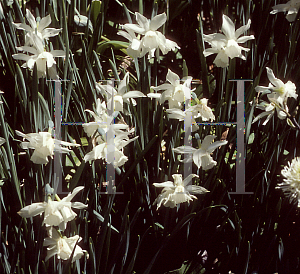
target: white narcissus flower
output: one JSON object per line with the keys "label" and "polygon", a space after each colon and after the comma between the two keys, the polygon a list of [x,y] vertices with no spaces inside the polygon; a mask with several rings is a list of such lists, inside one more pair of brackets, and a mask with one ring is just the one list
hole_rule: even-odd
{"label": "white narcissus flower", "polygon": [[125,31],[121,31],[117,32],[117,34],[122,36],[130,41],[129,45],[127,49],[127,52],[131,57],[136,58],[143,56],[147,53],[147,49],[144,47],[143,47],[139,36],[141,35],[136,36],[135,32],[131,29],[129,28],[125,25],[122,26]]}
{"label": "white narcissus flower", "polygon": [[22,217],[27,218],[36,216],[44,212],[44,218],[43,223],[47,226],[59,226],[60,230],[65,230],[67,222],[73,220],[77,215],[72,209],[72,207],[78,209],[83,209],[88,206],[80,202],[71,202],[75,195],[84,188],[82,185],[81,187],[77,187],[70,193],[60,201],[52,201],[49,195],[48,202],[33,203],[33,204],[26,206],[17,213]]}
{"label": "white narcissus flower", "polygon": [[296,93],[296,88],[295,84],[290,81],[289,81],[285,84],[279,79],[276,78],[271,68],[266,67],[267,72],[267,76],[270,82],[268,87],[260,86],[258,86],[254,89],[258,92],[262,91],[262,92],[270,90],[274,94],[274,98],[279,104],[283,104],[287,102],[287,99],[291,97],[295,99],[297,99],[298,95]]}
{"label": "white narcissus flower", "polygon": [[300,207],[300,157],[297,157],[293,159],[291,163],[289,161],[287,166],[285,166],[281,172],[282,176],[284,177],[283,182],[278,184],[277,189],[281,189],[284,193],[284,194],[290,198],[290,201],[297,199],[298,201],[298,207]]}
{"label": "white narcissus flower", "polygon": [[[106,133],[108,129],[114,121],[114,116],[109,116],[107,113],[107,109],[105,101],[101,102],[99,98],[98,98],[96,102],[96,113],[90,110],[86,109],[85,111],[91,114],[93,117],[95,121],[93,122],[85,123],[82,125],[84,129],[84,130],[87,134],[89,138],[90,137],[94,134],[97,129],[102,128],[105,133]],[[128,127],[127,125],[123,124],[117,124],[113,125],[113,130],[127,129]]]}
{"label": "white narcissus flower", "polygon": [[242,55],[242,51],[248,51],[250,50],[239,45],[239,43],[244,43],[249,40],[255,39],[253,35],[239,37],[250,28],[251,20],[249,19],[247,24],[235,30],[235,25],[229,17],[223,14],[222,32],[225,34],[217,33],[207,35],[203,34],[203,40],[208,43],[213,47],[203,51],[205,57],[209,56],[209,55],[217,53],[217,57],[215,58],[214,63],[219,67],[227,67],[229,64],[228,58],[234,59],[232,58],[238,57],[244,60],[247,59]]}
{"label": "white narcissus flower", "polygon": [[190,146],[182,146],[175,148],[173,148],[174,152],[182,154],[191,154],[191,156],[186,159],[183,160],[183,162],[189,162],[193,161],[199,169],[201,166],[203,170],[207,170],[213,168],[217,163],[218,162],[214,161],[210,154],[217,148],[219,147],[227,144],[227,141],[217,141],[213,142],[213,140],[217,137],[212,135],[209,135],[204,138],[202,145],[200,141],[199,142],[199,149],[194,148]]}
{"label": "white narcissus flower", "polygon": [[[277,97],[273,95],[275,94],[270,93],[272,94],[267,94],[268,100],[269,98],[270,103],[263,101],[256,105],[256,109],[257,108],[265,111],[261,113],[254,118],[256,119],[253,119],[252,123],[254,123],[260,119],[266,116],[268,116],[267,117],[263,123],[262,124],[262,125],[266,125],[274,114],[276,109],[277,115],[277,117],[282,120],[286,118],[287,117],[288,109],[287,105],[283,106],[279,105],[276,98],[273,97]],[[282,111],[283,108],[286,112]]]}
{"label": "white narcissus flower", "polygon": [[154,203],[157,203],[157,209],[162,205],[168,207],[173,208],[179,204],[192,201],[193,199],[197,199],[197,197],[189,193],[200,194],[209,192],[208,190],[202,187],[194,185],[188,184],[192,179],[194,177],[198,177],[196,174],[190,174],[186,179],[182,180],[182,174],[173,174],[174,183],[170,181],[168,181],[161,183],[154,183],[153,185],[156,187],[163,187],[162,193],[157,197]]}
{"label": "white narcissus flower", "polygon": [[[134,132],[134,128],[131,129],[131,130],[127,132],[122,132],[119,128],[117,132],[115,130],[116,135],[114,139],[114,146],[111,148],[114,153],[114,160],[113,165],[116,167],[123,166],[128,159],[127,156],[124,155],[122,150],[125,146],[138,138],[138,136],[135,137],[131,139],[130,140],[128,136]],[[91,152],[87,153],[84,158],[85,162],[92,160],[102,159],[109,163],[108,160],[108,154],[112,151],[108,151],[108,146],[106,141],[105,140],[105,136],[102,136],[102,138],[97,138],[97,142],[100,143],[93,148]],[[111,125],[114,126],[118,126],[118,124],[114,124],[116,125]]]}
{"label": "white narcissus flower", "polygon": [[291,0],[284,4],[279,4],[272,7],[273,10],[269,13],[274,14],[275,14],[279,12],[287,12],[286,19],[290,22],[291,22],[295,21],[298,12],[300,8],[300,0]]}
{"label": "white narcissus flower", "polygon": [[30,25],[24,24],[26,23],[13,23],[16,28],[19,29],[27,31],[27,33],[25,37],[25,46],[30,46],[35,44],[34,37],[36,36],[42,40],[51,37],[58,35],[62,28],[60,29],[51,28],[47,28],[51,23],[51,19],[50,14],[45,17],[43,17],[38,23],[35,18],[32,14],[29,9],[26,9],[26,17]]}
{"label": "white narcissus flower", "polygon": [[61,147],[61,145],[66,146],[81,146],[78,144],[76,144],[58,140],[52,138],[51,133],[47,132],[32,133],[26,134],[16,130],[16,134],[28,140],[30,142],[22,142],[20,146],[24,149],[34,149],[34,151],[31,157],[31,161],[37,164],[44,164],[48,163],[48,156],[52,157],[54,154],[54,149],[57,149],[63,153],[67,153],[71,151],[67,148],[63,147]]}
{"label": "white narcissus flower", "polygon": [[[168,114],[169,119],[178,119],[179,121],[183,121],[189,116],[193,114],[191,112],[186,110],[184,111],[181,110],[177,108],[173,108],[171,109],[167,109],[166,111]],[[191,118],[191,127],[192,132],[193,132],[199,129],[199,127],[196,122],[193,116]]]}
{"label": "white narcissus flower", "polygon": [[[148,52],[150,55],[150,57],[154,57],[155,50],[159,48],[163,54],[167,54],[171,50],[175,51],[175,48],[180,48],[176,43],[166,38],[161,32],[157,31],[166,21],[167,17],[165,13],[157,15],[150,20],[149,20],[138,12],[135,12],[137,24],[126,24],[122,26],[127,32],[128,36],[125,32],[120,32],[118,33],[127,39],[131,42],[128,54],[134,53],[134,57],[140,57],[144,56]],[[138,39],[133,33],[134,32],[144,37]]]}
{"label": "white narcissus flower", "polygon": [[123,112],[123,104],[124,102],[128,104],[130,104],[130,98],[132,101],[133,105],[136,105],[136,101],[133,98],[147,97],[141,92],[139,91],[128,91],[127,93],[127,88],[129,81],[129,72],[127,72],[124,77],[120,82],[118,86],[119,87],[115,89],[115,88],[109,85],[99,85],[98,87],[102,92],[102,93],[106,95],[108,99],[107,105],[110,106],[111,104],[112,96],[113,94],[114,106],[114,111],[118,111]]}
{"label": "white narcissus flower", "polygon": [[214,121],[215,119],[215,117],[213,113],[211,108],[207,106],[208,101],[209,100],[205,98],[201,98],[197,103],[186,110],[192,112],[192,114],[195,119],[201,117],[202,121]]}
{"label": "white narcissus flower", "polygon": [[163,104],[167,99],[169,103],[169,108],[179,108],[181,107],[181,103],[188,99],[191,99],[191,92],[195,90],[195,89],[191,90],[190,86],[191,86],[192,77],[188,76],[182,85],[180,82],[180,79],[178,75],[170,70],[169,68],[166,77],[166,81],[170,83],[165,83],[156,87],[151,86],[152,89],[156,91],[164,90],[165,91],[161,94],[155,93],[151,93],[147,94],[148,97],[153,98],[159,99],[160,103],[161,104]]}
{"label": "white narcissus flower", "polygon": [[229,65],[229,58],[225,51],[225,49],[226,43],[223,41],[217,41],[213,40],[209,42],[204,37],[204,41],[208,42],[211,46],[211,48],[205,49],[203,53],[205,57],[209,56],[212,54],[217,54],[216,58],[214,60],[214,64],[218,67],[223,67],[221,68],[228,67]]}
{"label": "white narcissus flower", "polygon": [[253,120],[252,124],[253,123],[265,116],[267,116],[266,120],[264,121],[263,125],[266,125],[267,123],[274,114],[276,109],[277,115],[279,119],[287,119],[287,114],[289,110],[287,104],[287,99],[292,98],[297,99],[298,95],[296,93],[296,88],[295,84],[289,81],[285,84],[279,79],[274,76],[273,70],[267,67],[267,75],[270,82],[268,87],[258,86],[254,89],[258,92],[262,92],[262,94],[269,92],[272,92],[267,95],[268,99],[270,103],[263,101],[255,107],[261,109],[265,111],[261,113]]}
{"label": "white narcissus flower", "polygon": [[33,71],[34,67],[36,63],[37,69],[38,78],[46,77],[47,73],[47,69],[51,79],[58,79],[56,68],[56,64],[55,57],[65,57],[65,52],[62,50],[53,50],[50,52],[45,51],[38,38],[35,38],[36,44],[40,44],[38,48],[25,46],[21,47],[17,47],[17,50],[29,53],[33,55],[30,55],[22,53],[13,54],[12,57],[17,60],[22,60],[26,62],[21,66],[24,68],[28,68]]}
{"label": "white narcissus flower", "polygon": [[87,251],[82,249],[77,243],[81,241],[82,239],[80,236],[76,235],[72,237],[66,238],[68,237],[61,237],[55,229],[51,227],[48,233],[49,237],[45,238],[44,241],[43,245],[45,246],[49,246],[47,249],[47,255],[45,259],[46,262],[49,258],[50,258],[56,255],[58,259],[66,260],[70,259],[71,256],[74,249],[74,253],[72,259],[72,263],[76,260],[80,259]]}

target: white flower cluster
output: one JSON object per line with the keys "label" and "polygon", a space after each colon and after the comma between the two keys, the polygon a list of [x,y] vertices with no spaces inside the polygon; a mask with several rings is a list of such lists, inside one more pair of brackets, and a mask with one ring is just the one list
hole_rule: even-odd
{"label": "white flower cluster", "polygon": [[129,47],[127,49],[127,53],[134,58],[142,57],[149,52],[149,57],[154,57],[155,50],[159,48],[163,54],[167,54],[170,50],[174,51],[176,47],[177,49],[181,48],[176,43],[166,38],[161,32],[157,31],[166,21],[168,16],[164,13],[157,15],[150,20],[149,20],[138,12],[135,13],[137,24],[127,24],[120,26],[126,31],[119,31],[118,34],[124,37],[130,41]]}
{"label": "white flower cluster", "polygon": [[284,193],[285,195],[290,197],[290,201],[297,199],[298,201],[298,207],[300,207],[300,157],[297,157],[293,159],[291,163],[289,161],[287,166],[285,166],[281,172],[282,176],[285,177],[283,181],[283,183],[279,183],[276,188],[281,189]]}
{"label": "white flower cluster", "polygon": [[31,10],[26,9],[26,17],[29,23],[29,25],[22,23],[13,23],[17,29],[26,30],[25,42],[25,46],[17,47],[18,52],[19,51],[25,52],[23,53],[14,54],[13,58],[17,60],[22,60],[26,62],[21,66],[28,69],[33,70],[35,64],[37,68],[37,73],[39,78],[46,77],[47,71],[51,79],[58,79],[56,68],[56,62],[54,57],[65,57],[65,52],[62,50],[53,50],[49,52],[45,50],[44,44],[47,39],[54,36],[58,35],[61,29],[47,28],[51,23],[51,19],[50,15],[43,18],[38,22],[36,20],[30,11]]}
{"label": "white flower cluster", "polygon": [[287,114],[289,110],[287,104],[287,99],[291,97],[297,99],[298,95],[296,93],[296,88],[295,84],[290,81],[284,84],[281,80],[276,78],[272,70],[267,67],[267,75],[270,82],[268,87],[258,86],[254,89],[258,92],[262,92],[262,94],[268,93],[267,97],[270,102],[262,101],[256,106],[259,110],[260,109],[265,111],[261,113],[253,120],[252,124],[253,123],[266,116],[268,116],[263,123],[265,126],[274,114],[276,109],[278,119],[287,119]]}
{"label": "white flower cluster", "polygon": [[[158,99],[161,104],[168,100],[169,107],[166,111],[170,119],[178,119],[179,121],[183,121],[189,117],[191,120],[191,130],[194,131],[199,128],[195,119],[199,118],[203,121],[214,121],[215,117],[210,107],[208,107],[208,99],[204,98],[199,100],[193,92],[195,90],[190,88],[192,79],[189,75],[181,85],[179,76],[169,69],[165,80],[168,82],[156,87],[150,87],[156,91],[164,91],[161,93],[151,93],[147,94],[148,97]],[[216,136],[209,135],[205,137],[202,145],[199,141],[199,150],[189,146],[184,146],[173,148],[174,152],[183,154],[187,153],[193,155],[182,161],[185,162],[189,162],[194,161],[198,168],[202,167],[204,171],[211,168],[217,164],[210,155],[217,147],[227,144],[227,141],[218,141],[210,144]],[[193,97],[195,104],[187,107],[185,110],[180,109],[187,100],[191,100]]]}
{"label": "white flower cluster", "polygon": [[164,91],[161,93],[151,93],[147,94],[148,97],[158,99],[161,105],[166,101],[168,101],[169,109],[166,110],[170,119],[178,119],[180,122],[187,118],[187,115],[191,116],[192,128],[192,132],[199,128],[196,124],[196,119],[200,117],[202,121],[213,121],[215,117],[211,109],[207,104],[209,99],[203,98],[199,100],[195,97],[195,105],[189,107],[184,110],[181,110],[183,103],[192,98],[192,94],[195,89],[190,88],[192,80],[192,77],[189,76],[185,79],[183,84],[181,84],[179,76],[168,68],[168,72],[166,76],[166,81],[168,82],[156,87],[152,87],[150,88],[156,91]]}
{"label": "white flower cluster", "polygon": [[242,55],[242,50],[246,52],[250,50],[239,45],[239,43],[244,43],[249,40],[255,39],[253,35],[239,37],[250,28],[251,21],[249,18],[247,25],[245,25],[236,30],[235,29],[235,25],[229,17],[223,14],[222,32],[225,34],[217,33],[207,35],[203,34],[203,40],[211,45],[211,48],[205,49],[203,53],[205,57],[206,57],[212,54],[217,54],[216,58],[215,58],[214,62],[217,67],[225,67],[229,66],[229,58],[232,59],[236,57],[246,60],[246,57]]}
{"label": "white flower cluster", "polygon": [[66,260],[70,258],[73,251],[74,250],[72,261],[79,259],[86,251],[81,249],[77,244],[75,248],[75,244],[82,239],[77,235],[68,238],[64,237],[61,237],[57,231],[53,226],[58,226],[60,230],[65,231],[67,222],[72,220],[78,215],[71,208],[84,209],[88,206],[80,202],[71,202],[71,201],[77,193],[84,189],[83,185],[82,187],[76,187],[71,194],[69,194],[61,200],[57,197],[60,200],[56,201],[52,201],[50,195],[47,202],[33,203],[21,209],[18,213],[21,217],[28,218],[43,214],[44,212],[44,217],[43,224],[45,224],[48,229],[48,235],[49,237],[44,240],[44,246],[51,246],[47,248],[47,254],[46,261],[57,253],[58,259]]}

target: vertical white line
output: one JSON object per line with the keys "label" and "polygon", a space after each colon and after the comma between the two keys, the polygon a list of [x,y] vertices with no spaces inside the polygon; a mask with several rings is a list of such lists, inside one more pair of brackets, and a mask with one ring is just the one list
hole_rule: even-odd
{"label": "vertical white line", "polygon": [[245,192],[245,107],[244,103],[245,89],[245,81],[251,81],[253,80],[234,79],[230,80],[231,81],[237,81],[237,100],[236,98],[237,104],[237,140],[236,169],[236,192],[230,192],[230,194],[251,194],[254,192]]}
{"label": "vertical white line", "polygon": [[237,143],[236,166],[236,192],[239,193],[245,192],[245,152],[244,154],[245,146],[244,134],[245,126],[245,122],[244,99],[244,81],[237,81]]}
{"label": "vertical white line", "polygon": [[[114,162],[115,158],[114,156],[115,150],[115,146],[114,142],[115,134],[112,125],[110,125],[110,121],[109,120],[107,125],[108,129],[108,130],[106,134],[107,150],[107,170],[106,174],[107,186],[107,193],[109,194],[113,194],[116,192],[115,189],[115,173]],[[111,117],[113,115],[114,109],[114,94],[112,91],[111,100],[111,104],[108,104],[107,108],[108,112],[108,115]],[[114,86],[114,79],[112,79],[112,82],[108,82],[113,86]]]}
{"label": "vertical white line", "polygon": [[54,83],[55,87],[55,97],[54,95],[55,101],[54,103],[55,107],[55,134],[54,139],[55,137],[54,148],[54,183],[53,181],[54,189],[54,194],[65,194],[62,190],[62,173],[61,152],[61,148],[60,144],[61,136],[61,114],[62,110],[61,105],[61,81],[56,79]]}
{"label": "vertical white line", "polygon": [[[185,99],[185,112],[184,129],[185,133],[184,142],[184,146],[192,146],[192,138],[191,134],[192,124],[192,114],[190,111],[186,112],[186,110],[190,108],[191,103],[191,99]],[[192,162],[185,162],[184,165],[184,179],[188,177],[191,173],[192,175]],[[184,159],[186,159],[190,157],[192,155],[188,154],[184,154]],[[191,82],[189,88],[191,89]],[[190,184],[191,182],[187,183]]]}

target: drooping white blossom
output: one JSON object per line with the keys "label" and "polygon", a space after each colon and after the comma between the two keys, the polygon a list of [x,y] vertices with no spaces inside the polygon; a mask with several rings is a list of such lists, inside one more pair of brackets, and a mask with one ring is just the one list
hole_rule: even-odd
{"label": "drooping white blossom", "polygon": [[195,120],[196,119],[200,117],[202,121],[214,121],[215,119],[215,117],[213,113],[211,108],[207,105],[209,99],[203,98],[199,100],[198,101],[195,105],[189,107],[189,108],[186,110],[191,112]]}
{"label": "drooping white blossom", "polygon": [[273,10],[269,13],[274,14],[275,14],[279,12],[287,12],[286,19],[290,22],[291,22],[295,21],[298,12],[300,8],[300,0],[291,0],[284,4],[279,4],[272,7]]}
{"label": "drooping white blossom", "polygon": [[119,83],[117,88],[114,87],[110,85],[98,85],[98,89],[108,98],[107,106],[111,106],[112,99],[114,102],[114,111],[118,111],[123,112],[123,103],[125,103],[130,104],[130,100],[132,100],[133,105],[136,105],[136,101],[132,98],[137,98],[146,97],[142,92],[138,91],[127,91],[127,87],[129,83],[129,72],[127,72],[124,77]]}
{"label": "drooping white blossom", "polygon": [[[129,135],[133,133],[134,132],[134,128],[133,128],[129,131],[123,131],[119,129],[114,138],[113,145],[108,145],[108,144],[106,140],[106,136],[104,135],[101,136],[96,139],[98,143],[90,152],[85,155],[84,159],[86,162],[89,161],[93,160],[102,159],[106,161],[107,163],[111,163],[108,158],[109,153],[114,153],[114,160],[112,163],[115,167],[119,167],[123,165],[128,161],[128,157],[124,155],[123,150],[124,147],[130,143],[138,138],[138,136],[137,136],[133,138],[129,139]],[[117,124],[113,125],[111,127],[119,125]]]}
{"label": "drooping white blossom", "polygon": [[275,100],[280,104],[286,103],[288,98],[293,97],[291,98],[297,99],[298,95],[296,93],[296,88],[295,84],[290,81],[284,84],[280,79],[276,78],[274,74],[272,69],[266,67],[267,72],[267,76],[270,82],[268,87],[260,86],[258,86],[254,89],[258,92],[271,91],[274,95],[274,100]]}
{"label": "drooping white blossom", "polygon": [[47,28],[51,23],[51,19],[50,14],[45,17],[44,17],[37,22],[35,18],[32,14],[29,9],[26,9],[26,17],[29,23],[29,25],[28,25],[24,23],[13,23],[16,28],[18,29],[25,30],[27,33],[25,37],[25,46],[32,46],[36,44],[35,40],[36,36],[43,42],[44,39],[48,39],[49,37],[53,37],[59,34],[59,32],[63,29]]}
{"label": "drooping white blossom", "polygon": [[[71,151],[71,150],[67,148],[69,146],[80,146],[79,144],[71,143],[59,140],[52,138],[51,133],[47,132],[30,133],[26,134],[16,130],[16,134],[28,140],[21,143],[21,147],[24,149],[35,149],[31,157],[31,161],[37,164],[44,164],[48,163],[48,157],[52,157],[54,154],[54,148],[63,153],[67,153]],[[61,147],[63,146],[68,146],[66,147]]]}
{"label": "drooping white blossom", "polygon": [[79,235],[77,235],[70,237],[61,237],[55,228],[51,227],[48,232],[49,236],[49,237],[45,238],[43,244],[44,246],[48,246],[47,249],[47,255],[45,259],[45,261],[56,255],[58,259],[66,260],[70,259],[73,251],[74,249],[74,253],[72,259],[72,263],[76,260],[80,259],[87,251],[82,249],[78,244],[82,239]]}
{"label": "drooping white blossom", "polygon": [[22,60],[26,62],[21,66],[24,68],[28,68],[32,71],[34,68],[35,63],[37,67],[37,72],[38,78],[46,77],[47,73],[47,69],[49,75],[51,79],[58,79],[58,75],[56,69],[56,64],[55,57],[65,57],[65,52],[62,50],[53,50],[49,52],[45,51],[42,41],[38,36],[32,38],[35,46],[30,46],[32,47],[27,46],[17,47],[16,49],[25,53],[21,53],[13,54],[12,57],[17,60]]}
{"label": "drooping white blossom", "polygon": [[297,99],[298,95],[296,93],[296,88],[295,84],[290,81],[284,84],[281,80],[276,78],[272,70],[267,67],[267,75],[270,82],[268,87],[258,86],[254,89],[258,92],[261,92],[263,95],[268,92],[267,97],[270,102],[262,101],[255,107],[264,111],[254,118],[253,123],[266,116],[267,116],[266,120],[263,123],[263,125],[266,125],[273,115],[277,112],[277,117],[282,120],[287,118],[287,114],[289,110],[287,104],[288,98],[292,98]]}
{"label": "drooping white blossom", "polygon": [[189,193],[197,194],[201,194],[209,192],[208,190],[203,187],[190,184],[187,184],[191,181],[193,177],[198,177],[197,175],[191,174],[182,181],[182,174],[173,174],[174,183],[170,181],[168,181],[161,183],[154,183],[153,185],[156,187],[162,187],[163,189],[159,195],[154,202],[157,204],[157,209],[162,205],[168,207],[173,208],[179,204],[192,201],[193,199],[197,199],[197,197]]}
{"label": "drooping white blossom", "polygon": [[83,209],[88,206],[80,202],[71,202],[71,201],[77,193],[81,191],[85,187],[81,186],[82,187],[77,187],[70,193],[65,197],[59,201],[53,201],[49,195],[48,197],[48,201],[46,202],[33,203],[33,204],[26,206],[17,213],[22,217],[27,218],[36,216],[40,214],[44,213],[44,218],[43,223],[47,226],[59,226],[60,230],[65,230],[67,222],[72,220],[78,215],[71,209],[74,208],[79,209]]}
{"label": "drooping white blossom", "polygon": [[251,20],[249,19],[247,24],[235,30],[235,25],[229,17],[223,14],[222,32],[225,34],[217,33],[207,35],[203,34],[203,40],[211,45],[211,48],[205,49],[203,53],[205,57],[206,57],[212,54],[217,54],[216,59],[215,57],[214,63],[219,67],[227,67],[229,64],[229,58],[232,59],[238,57],[244,60],[247,59],[242,55],[242,50],[246,52],[250,50],[239,45],[240,43],[244,43],[249,40],[255,39],[253,35],[239,37],[250,28]]}
{"label": "drooping white blossom", "polygon": [[203,170],[207,170],[213,168],[217,163],[212,157],[210,154],[217,148],[219,147],[227,144],[227,141],[217,141],[213,142],[213,140],[217,137],[213,135],[209,135],[204,138],[202,145],[200,141],[198,142],[199,148],[197,149],[190,146],[181,146],[173,149],[175,153],[186,154],[190,154],[188,158],[184,159],[183,162],[194,162],[198,168],[202,167]]}
{"label": "drooping white blossom", "polygon": [[80,14],[76,8],[75,10],[77,14],[74,15],[74,22],[77,26],[81,27],[85,27],[88,26],[89,30],[93,33],[94,30],[93,27],[91,20],[88,19],[88,17]]}
{"label": "drooping white blossom", "polygon": [[151,93],[147,94],[148,97],[153,98],[159,99],[160,104],[163,104],[167,99],[169,104],[169,108],[180,108],[182,102],[185,102],[185,100],[191,99],[191,92],[195,90],[190,88],[191,86],[192,77],[188,76],[182,85],[180,82],[180,79],[178,75],[170,70],[169,68],[166,77],[166,81],[170,83],[165,83],[156,87],[151,86],[152,89],[156,91],[164,91],[160,94],[161,93]]}
{"label": "drooping white blossom", "polygon": [[[103,132],[107,132],[108,129],[114,121],[114,116],[109,116],[105,101],[101,102],[102,101],[98,98],[96,102],[96,108],[95,112],[88,109],[84,110],[87,112],[91,114],[94,119],[94,121],[93,122],[85,123],[82,125],[84,129],[84,130],[87,134],[89,138],[90,137],[94,134],[96,130],[101,129],[99,128],[103,129]],[[128,126],[124,124],[118,124],[114,126],[114,130],[119,129],[126,129],[129,127]]]}
{"label": "drooping white blossom", "polygon": [[173,108],[171,109],[166,109],[166,111],[168,114],[169,119],[178,119],[179,121],[183,121],[187,119],[188,118],[190,118],[191,124],[191,131],[193,132],[199,129],[199,127],[196,122],[195,119],[190,111],[185,110],[185,111],[182,110],[177,108]]}
{"label": "drooping white blossom", "polygon": [[136,35],[136,33],[129,27],[125,25],[122,26],[122,28],[126,31],[121,30],[116,34],[120,35],[129,40],[129,45],[127,49],[127,54],[134,58],[136,58],[144,56],[148,51],[148,49],[144,47],[143,47],[141,39],[140,41],[140,36],[142,35]]}
{"label": "drooping white blossom", "polygon": [[[260,119],[266,116],[267,116],[265,120],[262,124],[262,125],[266,125],[275,113],[276,110],[277,116],[280,120],[286,119],[288,111],[288,109],[287,105],[283,106],[280,106],[278,102],[274,97],[274,94],[270,93],[272,94],[267,94],[267,98],[269,99],[269,103],[264,101],[261,102],[255,107],[264,111],[258,115],[253,119],[252,123],[254,123]],[[284,109],[285,111],[282,110]]]}
{"label": "drooping white blossom", "polygon": [[[170,50],[174,51],[175,49],[180,47],[176,43],[168,39],[160,32],[158,30],[166,21],[167,17],[165,13],[157,15],[150,20],[145,17],[139,13],[135,12],[137,24],[126,24],[121,27],[126,31],[121,31],[117,34],[121,35],[130,41],[129,49],[128,54],[133,54],[132,57],[143,57],[147,53],[149,53],[149,57],[154,57],[155,50],[159,48],[163,54],[167,54]],[[137,37],[134,33],[138,34]]]}

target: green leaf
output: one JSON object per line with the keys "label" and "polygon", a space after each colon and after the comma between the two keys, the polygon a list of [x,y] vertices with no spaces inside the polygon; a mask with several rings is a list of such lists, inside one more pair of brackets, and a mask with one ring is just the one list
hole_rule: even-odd
{"label": "green leaf", "polygon": [[[101,221],[102,222],[104,222],[104,217],[101,216],[97,211],[93,210],[94,215],[98,218],[97,219]],[[108,222],[108,226],[112,228],[111,229],[118,233],[119,233],[119,231],[109,223]]]}
{"label": "green leaf", "polygon": [[255,136],[254,133],[251,133],[248,140],[248,144],[252,144],[254,140]]}
{"label": "green leaf", "polygon": [[126,49],[128,48],[129,44],[128,42],[116,41],[103,41],[99,43],[98,44],[96,51],[98,54],[103,55],[106,49],[111,48],[115,50],[121,50],[124,54],[128,55]]}

